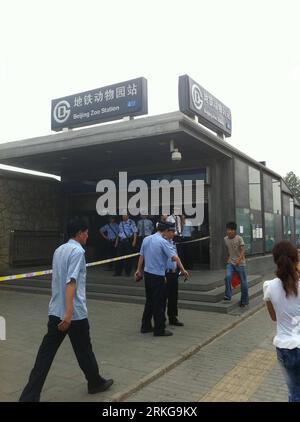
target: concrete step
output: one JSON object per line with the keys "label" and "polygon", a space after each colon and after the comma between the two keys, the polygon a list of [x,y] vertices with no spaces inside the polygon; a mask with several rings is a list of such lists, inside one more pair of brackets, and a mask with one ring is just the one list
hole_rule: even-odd
{"label": "concrete step", "polygon": [[[184,283],[180,283],[180,289],[182,290],[208,292],[218,287],[223,287],[224,285],[225,270],[211,271],[200,271],[196,270],[190,272],[190,276],[188,282]],[[104,271],[97,268],[89,268],[87,274],[87,285],[102,285],[125,286],[132,287],[135,283],[133,277],[133,275],[129,277],[122,276],[118,277],[114,277],[112,271]],[[26,279],[21,279],[14,281],[9,281],[10,284],[40,286],[50,286],[51,279],[51,275],[46,275],[44,276],[34,277]],[[141,281],[138,286],[143,286],[143,281]],[[183,278],[179,279],[183,282]],[[18,271],[14,272],[18,274]]]}
{"label": "concrete step", "polygon": [[[190,309],[202,311],[209,311],[223,313],[228,313],[238,307],[240,296],[237,289],[235,289],[231,302],[225,302],[222,300],[216,302],[205,300],[199,300],[199,297],[195,298],[193,295],[193,300],[187,300],[182,297],[182,291],[180,294],[180,298],[178,302],[179,308],[186,309]],[[105,300],[117,302],[144,304],[145,302],[144,294],[137,294],[139,295],[129,294],[109,293],[87,290],[87,299]],[[20,292],[30,294],[43,294],[51,296],[51,289],[45,286],[43,287],[33,286],[27,285],[26,287],[15,284],[7,285],[9,284],[2,284],[1,288]],[[261,277],[257,276],[252,281],[252,286],[249,282],[249,295],[250,301],[254,298],[262,294],[262,282]],[[222,299],[224,293],[224,288],[222,291]],[[143,288],[138,288],[141,293]]]}
{"label": "concrete step", "polygon": [[[189,283],[179,283],[179,296],[181,300],[184,300],[200,302],[211,302],[215,303],[223,299],[224,295],[224,281],[223,285],[212,290],[207,292],[197,291],[188,290]],[[87,293],[96,293],[113,294],[129,296],[145,296],[144,287],[135,283],[130,286],[113,285],[93,284],[87,284]],[[248,281],[249,287],[250,287],[260,282],[263,279],[259,276],[249,276]],[[234,295],[240,292],[240,286],[232,291]]]}
{"label": "concrete step", "polygon": [[[98,293],[131,296],[140,296],[144,297],[145,293],[143,283],[137,283],[131,280],[130,284],[126,283],[126,285],[110,283],[112,284],[88,283],[87,286],[87,293]],[[181,300],[216,303],[223,299],[224,293],[224,280],[221,286],[209,291],[205,291],[189,290],[190,284],[189,282],[183,283],[181,278],[181,282],[179,283],[180,297]],[[44,280],[31,279],[27,280],[12,281],[7,284],[14,286],[22,286],[25,288],[51,288],[51,284],[50,280]],[[261,276],[251,275],[248,278],[248,283],[249,287],[253,286],[261,281]],[[233,290],[233,295],[234,295],[240,292],[240,287]]]}
{"label": "concrete step", "polygon": [[[220,301],[216,303],[202,302],[197,302],[181,300],[179,302],[179,307],[184,309],[188,309],[199,310],[209,312],[228,313],[232,313],[235,309],[239,308],[240,295],[233,295],[231,302]],[[262,289],[263,283],[262,281],[249,288],[249,298],[250,304],[254,300],[260,296],[263,297]]]}

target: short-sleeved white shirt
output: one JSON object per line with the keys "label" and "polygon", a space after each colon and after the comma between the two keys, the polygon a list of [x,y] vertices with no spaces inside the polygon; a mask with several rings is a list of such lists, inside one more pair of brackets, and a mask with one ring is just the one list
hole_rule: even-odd
{"label": "short-sleeved white shirt", "polygon": [[[299,291],[298,296],[290,295],[287,297],[281,281],[278,277],[272,280],[265,281],[263,285],[264,299],[266,301],[271,301],[272,304],[276,313],[277,325],[277,331],[272,343],[277,347],[289,349],[300,348],[300,288]],[[298,281],[298,288],[300,287]]]}

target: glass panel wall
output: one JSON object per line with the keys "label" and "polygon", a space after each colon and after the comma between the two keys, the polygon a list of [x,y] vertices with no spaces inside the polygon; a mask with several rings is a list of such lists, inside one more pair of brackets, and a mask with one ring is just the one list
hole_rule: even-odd
{"label": "glass panel wall", "polygon": [[242,235],[245,245],[245,253],[251,253],[251,231],[250,214],[250,210],[246,208],[236,208],[236,214],[237,232],[241,237]]}
{"label": "glass panel wall", "polygon": [[261,211],[261,186],[260,175],[260,171],[254,168],[249,166],[249,195],[250,209],[255,210]]}
{"label": "glass panel wall", "polygon": [[267,252],[271,252],[275,243],[275,228],[274,215],[271,213],[265,213],[265,251]]}
{"label": "glass panel wall", "polygon": [[282,211],[281,198],[281,188],[280,181],[276,180],[277,179],[272,179],[273,197],[273,213],[279,215],[281,215]]}

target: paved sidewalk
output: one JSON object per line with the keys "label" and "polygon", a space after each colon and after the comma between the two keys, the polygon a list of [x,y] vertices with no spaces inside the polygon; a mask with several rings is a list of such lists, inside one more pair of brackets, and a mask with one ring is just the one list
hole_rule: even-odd
{"label": "paved sidewalk", "polygon": [[275,326],[269,317],[265,307],[250,318],[240,324],[229,332],[208,345],[196,354],[168,373],[130,397],[127,401],[147,401],[151,402],[178,401],[198,401],[247,402],[265,401],[276,402],[287,402],[287,388],[276,358],[276,353],[272,341]]}
{"label": "paved sidewalk", "polygon": [[[149,377],[160,375],[158,379],[147,385],[135,394],[129,395],[128,400],[160,401],[169,400],[198,400],[212,389],[228,371],[234,368],[238,360],[242,359],[272,332],[274,325],[262,311],[239,325],[241,314],[229,315],[180,309],[180,318],[185,322],[185,327],[173,327],[174,336],[166,338],[154,337],[150,334],[143,335],[139,333],[141,316],[143,309],[143,305],[88,300],[89,316],[93,347],[103,376],[114,378],[115,382],[112,388],[104,393],[91,396],[87,394],[85,379],[78,365],[68,338],[67,337],[58,352],[45,384],[41,401],[107,401],[119,399],[127,391]],[[27,380],[43,336],[46,332],[47,314],[49,298],[43,295],[29,294],[0,290],[0,314],[6,318],[7,326],[7,341],[0,341],[0,401],[16,401]],[[223,330],[235,324],[239,324],[236,328],[229,332],[186,360],[185,351],[193,352],[193,348],[210,341]],[[269,383],[275,382],[272,370],[251,399],[254,401],[269,394]],[[161,370],[174,362],[176,367],[164,376]],[[275,374],[276,381],[280,382],[281,378]],[[177,367],[178,359],[184,360]],[[280,397],[286,399],[285,392]],[[242,314],[248,316],[248,310]],[[256,315],[262,315],[258,321]]]}
{"label": "paved sidewalk", "polygon": [[[68,338],[67,337],[58,352],[45,384],[42,396],[42,401],[96,401],[109,400],[113,397],[158,368],[166,364],[190,347],[201,342],[209,339],[229,324],[238,320],[238,316],[218,314],[187,310],[181,310],[180,317],[185,323],[185,327],[173,327],[174,336],[167,338],[154,337],[150,334],[139,334],[140,322],[143,309],[141,305],[89,300],[88,304],[92,343],[103,376],[114,378],[115,382],[112,388],[107,392],[92,396],[87,394],[85,379],[78,365]],[[43,295],[19,293],[0,290],[0,315],[6,318],[7,328],[7,341],[0,341],[0,401],[16,401],[26,383],[43,336],[46,332],[47,314],[49,298]]]}

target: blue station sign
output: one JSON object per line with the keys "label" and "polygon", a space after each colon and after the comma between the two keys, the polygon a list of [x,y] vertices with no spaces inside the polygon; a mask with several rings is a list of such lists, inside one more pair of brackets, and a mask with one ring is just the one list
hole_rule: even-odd
{"label": "blue station sign", "polygon": [[183,75],[179,77],[179,87],[178,91],[179,99],[179,107],[182,112],[190,116],[198,116],[198,121],[205,126],[219,134],[223,134],[227,137],[231,137],[232,125],[231,110],[204,88],[187,75]]}
{"label": "blue station sign", "polygon": [[147,114],[148,110],[147,91],[147,80],[143,77],[92,90],[73,95],[52,100],[51,113],[51,129],[58,132],[64,128],[72,128],[85,126],[120,119],[126,116],[134,116]]}

